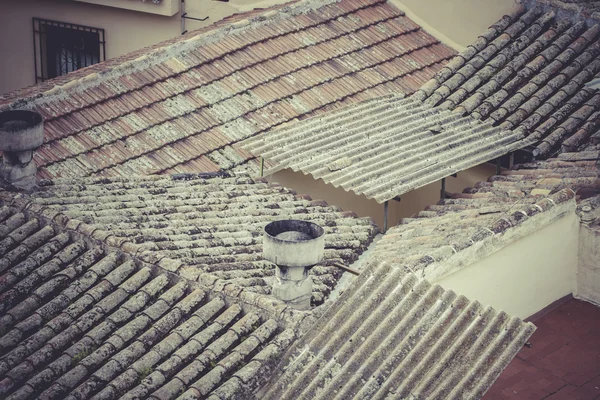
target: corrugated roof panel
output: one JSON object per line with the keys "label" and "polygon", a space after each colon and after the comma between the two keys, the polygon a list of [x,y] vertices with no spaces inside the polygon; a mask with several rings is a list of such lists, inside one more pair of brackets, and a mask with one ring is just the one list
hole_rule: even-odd
{"label": "corrugated roof panel", "polygon": [[[261,156],[278,165],[276,170],[288,168],[308,174],[332,184],[376,200],[381,203],[460,171],[470,168],[519,148],[522,137],[515,133],[438,109],[430,109],[414,100],[388,96],[347,107],[319,118],[313,118],[290,124],[283,128],[253,137],[243,142],[243,146],[256,156]],[[339,94],[342,88],[337,87],[334,92]]]}
{"label": "corrugated roof panel", "polygon": [[264,399],[294,398],[299,400],[310,399],[381,399],[385,398],[480,399],[535,330],[535,326],[481,304],[407,273],[398,266],[384,262],[370,262],[361,274],[336,302],[289,351],[289,356],[265,391]]}

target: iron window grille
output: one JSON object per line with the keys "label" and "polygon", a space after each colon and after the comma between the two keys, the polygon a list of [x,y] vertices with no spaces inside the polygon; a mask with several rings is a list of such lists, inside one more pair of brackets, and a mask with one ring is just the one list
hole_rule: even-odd
{"label": "iron window grille", "polygon": [[103,29],[37,18],[33,18],[35,78],[37,83],[104,61],[106,57],[105,48],[105,33]]}

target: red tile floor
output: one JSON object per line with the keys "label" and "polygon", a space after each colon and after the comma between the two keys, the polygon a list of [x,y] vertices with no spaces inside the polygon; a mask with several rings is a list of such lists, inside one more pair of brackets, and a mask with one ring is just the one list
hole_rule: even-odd
{"label": "red tile floor", "polygon": [[586,302],[571,299],[533,322],[538,328],[529,340],[531,347],[524,347],[503,372],[484,397],[484,400],[502,400],[506,399],[531,400],[545,399],[550,400],[600,400],[600,308]]}

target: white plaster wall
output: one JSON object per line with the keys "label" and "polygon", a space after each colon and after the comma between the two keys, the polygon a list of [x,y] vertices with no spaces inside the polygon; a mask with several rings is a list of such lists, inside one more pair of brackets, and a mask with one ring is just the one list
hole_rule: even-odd
{"label": "white plaster wall", "polygon": [[537,220],[531,219],[531,224],[511,230],[521,231],[512,243],[495,243],[498,250],[449,275],[434,281],[445,288],[450,289],[469,298],[477,300],[484,305],[489,305],[521,318],[527,318],[557,300],[574,292],[576,284],[576,273],[578,261],[579,220],[575,213],[575,202],[570,202],[569,211],[544,227],[545,219],[553,216],[541,214]]}
{"label": "white plaster wall", "polygon": [[[357,195],[352,192],[347,192],[340,187],[336,188],[332,185],[326,184],[320,179],[315,180],[312,176],[286,169],[278,172],[268,178],[271,182],[276,182],[286,187],[293,189],[300,194],[308,194],[315,200],[326,200],[329,204],[338,206],[347,211],[352,211],[363,217],[372,217],[379,227],[383,227],[383,205],[372,199],[368,199],[363,195]],[[410,216],[422,210],[428,205],[436,204],[440,198],[441,182],[436,182],[401,196],[401,202],[389,201],[388,218],[389,227],[396,225],[399,219]],[[464,188],[469,187],[480,181],[484,181],[496,171],[495,166],[484,164],[459,173],[457,178],[450,177],[446,178],[446,191],[451,192],[461,192]]]}
{"label": "white plaster wall", "polygon": [[577,289],[574,297],[600,305],[600,232],[590,229],[586,225],[581,225],[580,231],[579,250],[579,263],[577,275]]}

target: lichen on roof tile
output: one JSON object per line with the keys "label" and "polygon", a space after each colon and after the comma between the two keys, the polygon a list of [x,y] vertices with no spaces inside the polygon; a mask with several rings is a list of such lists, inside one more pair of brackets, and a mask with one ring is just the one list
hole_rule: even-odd
{"label": "lichen on roof tile", "polygon": [[598,95],[584,85],[595,77],[600,70],[600,62],[596,59],[600,51],[600,20],[578,8],[564,8],[562,2],[553,0],[527,1],[511,15],[503,17],[500,21],[463,52],[450,61],[438,74],[415,93],[415,97],[430,106],[437,106],[451,110],[460,115],[467,115],[519,133],[525,137],[522,147],[532,146],[533,156],[544,159],[562,152],[580,151],[588,147],[595,148],[596,144],[591,139],[597,130],[592,118],[598,110]]}
{"label": "lichen on roof tile", "polygon": [[[272,364],[278,360],[295,337],[294,327],[286,328],[279,315],[234,302],[231,297],[213,292],[193,282],[170,275],[160,268],[104,246],[77,232],[63,230],[39,214],[20,208],[24,204],[21,198],[11,206],[0,200],[0,345],[0,397],[8,399],[35,398],[60,399],[174,398],[189,389],[198,388],[206,397],[216,393],[225,398],[235,398],[262,385],[272,372]],[[2,198],[7,199],[11,194],[1,191]],[[232,379],[241,382],[232,386]]]}
{"label": "lichen on roof tile", "polygon": [[177,261],[171,266],[180,274],[190,279],[201,281],[206,273],[213,277],[245,287],[249,290],[268,294],[275,266],[262,258],[262,228],[270,221],[285,218],[309,220],[319,224],[325,228],[325,259],[321,266],[313,268],[311,273],[315,281],[313,299],[314,304],[322,304],[343,272],[331,265],[336,262],[352,263],[368,247],[377,231],[372,222],[343,212],[339,208],[298,196],[289,189],[271,185],[245,177],[217,178],[208,179],[192,174],[169,177],[84,179],[80,180],[56,180],[32,196],[33,202],[42,206],[46,214],[60,212],[71,221],[81,221],[76,230],[119,247],[151,263],[166,263],[170,260]]}
{"label": "lichen on roof tile", "polygon": [[[227,19],[212,26],[125,56],[99,64],[6,96],[0,102],[0,108],[32,108],[45,117],[45,143],[35,156],[41,177],[122,176],[133,172],[145,174],[170,173],[175,170],[198,173],[198,167],[232,169],[245,164],[252,158],[249,153],[237,153],[235,144],[247,137],[296,118],[324,113],[327,105],[362,94],[370,96],[374,88],[389,93],[413,93],[420,84],[407,78],[420,72],[429,78],[454,52],[426,33],[391,4],[381,0],[351,0],[319,2],[304,0],[266,10],[257,10]],[[219,132],[222,141],[204,142],[208,132]],[[187,141],[201,137],[202,147],[191,146]],[[371,73],[369,80],[355,79],[359,74]],[[248,24],[234,23],[245,18]]]}
{"label": "lichen on roof tile", "polygon": [[[591,161],[582,153],[566,153],[560,158],[515,165],[514,169],[504,171],[499,175],[490,177],[487,182],[479,182],[472,188],[465,188],[462,193],[451,193],[445,198],[408,218],[401,219],[398,225],[390,229],[376,245],[370,256],[396,264],[423,277],[437,279],[451,272],[447,267],[452,264],[452,260],[461,260],[461,252],[486,240],[500,237],[519,227],[525,222],[541,213],[562,214],[561,205],[572,201],[571,207],[575,208],[574,200],[592,199],[595,209],[596,199],[600,194],[600,171],[597,164],[597,157]],[[554,218],[550,216],[529,225],[529,229],[539,229]],[[591,226],[597,225],[594,218]]]}
{"label": "lichen on roof tile", "polygon": [[453,399],[460,398],[480,399],[534,331],[534,326],[495,310],[423,280],[388,263],[372,261],[339,300],[326,311],[305,336],[295,343],[279,366],[277,373],[265,390],[264,399],[292,398],[296,399],[405,398]]}

